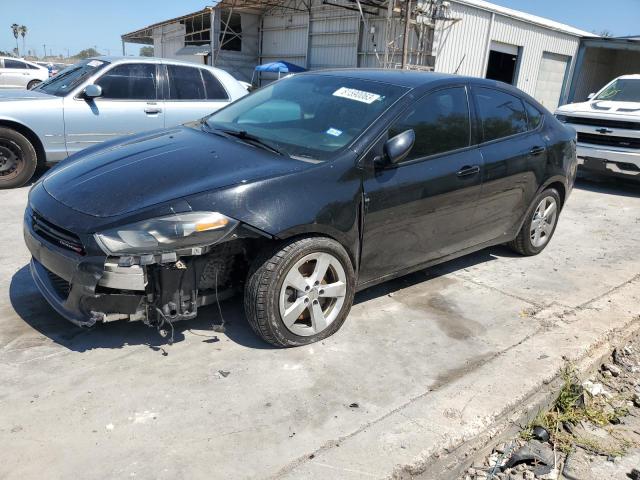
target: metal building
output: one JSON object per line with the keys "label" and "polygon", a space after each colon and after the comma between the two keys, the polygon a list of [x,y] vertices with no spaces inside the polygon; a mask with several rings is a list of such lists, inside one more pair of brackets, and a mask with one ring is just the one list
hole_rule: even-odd
{"label": "metal building", "polygon": [[153,45],[156,56],[213,64],[226,70],[241,80],[251,81],[255,65],[276,60],[285,60],[309,69],[349,67],[404,68],[430,70],[498,79],[511,83],[537,98],[552,110],[569,96],[568,81],[572,76],[582,37],[597,37],[584,31],[546,19],[495,5],[481,0],[222,0],[201,11],[159,23],[122,35],[123,51],[126,43]]}

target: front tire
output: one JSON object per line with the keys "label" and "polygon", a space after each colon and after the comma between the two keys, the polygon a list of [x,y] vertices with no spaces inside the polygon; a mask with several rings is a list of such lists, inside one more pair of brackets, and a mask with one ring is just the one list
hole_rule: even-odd
{"label": "front tire", "polygon": [[37,156],[35,148],[25,136],[14,130],[7,128],[0,128],[0,189],[20,187],[29,181],[35,172],[37,165]]}
{"label": "front tire", "polygon": [[561,207],[561,200],[558,191],[553,188],[549,188],[540,193],[533,202],[534,208],[528,215],[517,237],[513,241],[508,244],[513,250],[525,256],[531,256],[539,254],[549,243],[555,231],[557,224]]}
{"label": "front tire", "polygon": [[251,268],[245,288],[244,302],[246,315],[253,330],[268,343],[280,347],[298,346],[317,342],[335,333],[343,324],[351,307],[355,291],[355,273],[350,259],[344,248],[334,240],[323,237],[308,237],[291,241],[282,246],[258,256]]}

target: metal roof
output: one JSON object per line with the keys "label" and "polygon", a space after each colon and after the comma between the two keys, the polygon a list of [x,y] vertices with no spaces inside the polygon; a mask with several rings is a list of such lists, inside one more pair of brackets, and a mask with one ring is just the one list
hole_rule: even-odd
{"label": "metal roof", "polygon": [[580,37],[599,37],[599,35],[589,32],[549,19],[498,5],[482,0],[451,0],[455,3],[466,5],[495,13],[501,15],[557,31]]}

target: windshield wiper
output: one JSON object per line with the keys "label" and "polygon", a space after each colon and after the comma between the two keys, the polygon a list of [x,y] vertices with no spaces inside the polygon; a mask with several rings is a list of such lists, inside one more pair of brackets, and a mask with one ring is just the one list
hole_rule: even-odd
{"label": "windshield wiper", "polygon": [[244,130],[220,129],[215,129],[227,135],[232,136],[239,139],[251,144],[261,147],[266,150],[270,151],[279,155],[286,155],[282,152],[269,143],[256,136],[251,134]]}

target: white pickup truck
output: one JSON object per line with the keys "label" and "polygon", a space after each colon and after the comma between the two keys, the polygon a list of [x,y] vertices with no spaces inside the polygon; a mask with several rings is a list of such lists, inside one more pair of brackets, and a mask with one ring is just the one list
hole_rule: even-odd
{"label": "white pickup truck", "polygon": [[640,75],[625,75],[615,79],[596,94],[590,94],[588,102],[569,104],[559,107],[555,114],[558,119],[577,130],[577,151],[578,163],[582,169],[620,177],[632,178],[640,180]]}

